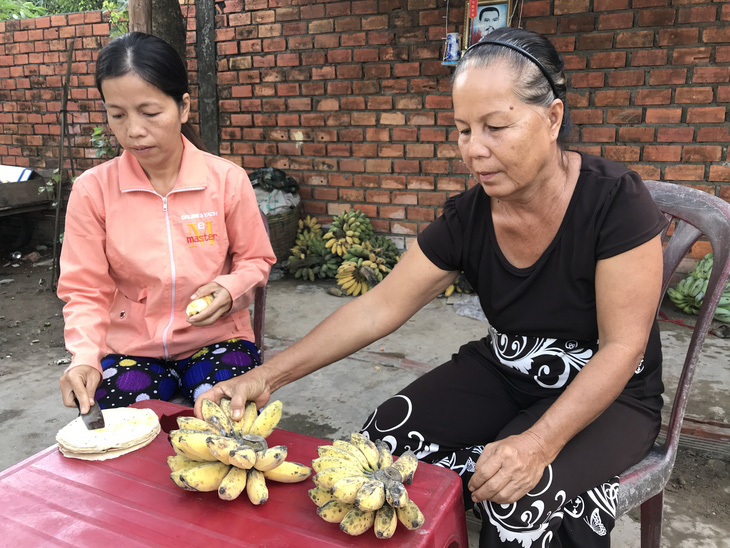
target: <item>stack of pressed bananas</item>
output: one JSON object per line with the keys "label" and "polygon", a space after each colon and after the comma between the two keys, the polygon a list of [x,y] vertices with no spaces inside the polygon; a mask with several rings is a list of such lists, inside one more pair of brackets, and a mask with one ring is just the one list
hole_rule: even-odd
{"label": "stack of pressed bananas", "polygon": [[170,442],[177,454],[166,459],[171,470],[171,479],[181,488],[194,491],[217,491],[222,500],[234,500],[245,490],[251,502],[257,505],[265,503],[269,497],[265,479],[286,483],[301,482],[310,476],[312,470],[305,465],[286,461],[287,447],[283,445],[269,447],[264,439],[271,434],[280,420],[282,412],[282,402],[277,400],[267,405],[259,414],[254,402],[247,402],[243,416],[239,421],[231,420],[229,399],[223,399],[220,406],[212,401],[204,400],[202,404],[203,420],[192,417],[178,417],[178,430],[170,431]]}
{"label": "stack of pressed bananas", "polygon": [[327,232],[323,237],[326,242],[326,246],[333,252],[342,258],[351,246],[369,240],[373,234],[372,224],[366,215],[361,210],[349,210],[333,218],[332,223]]}
{"label": "stack of pressed bananas", "polygon": [[418,462],[413,451],[407,451],[394,462],[392,456],[385,443],[379,440],[374,443],[362,434],[352,433],[349,441],[337,440],[331,445],[317,447],[319,456],[311,464],[317,475],[312,476],[316,487],[309,491],[310,498],[318,505],[318,515],[326,521],[339,524],[341,530],[350,535],[361,535],[373,526],[377,538],[392,538],[399,520],[409,530],[418,529],[424,522],[424,516],[418,507],[408,496],[403,482],[411,484]]}

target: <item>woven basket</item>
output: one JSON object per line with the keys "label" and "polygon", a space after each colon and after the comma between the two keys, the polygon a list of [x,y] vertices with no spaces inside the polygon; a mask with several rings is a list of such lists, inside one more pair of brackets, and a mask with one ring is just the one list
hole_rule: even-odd
{"label": "woven basket", "polygon": [[266,215],[269,231],[269,236],[272,247],[277,259],[277,263],[281,263],[287,260],[290,254],[290,250],[294,245],[298,228],[298,222],[301,211],[301,204],[297,207],[293,208],[286,212]]}

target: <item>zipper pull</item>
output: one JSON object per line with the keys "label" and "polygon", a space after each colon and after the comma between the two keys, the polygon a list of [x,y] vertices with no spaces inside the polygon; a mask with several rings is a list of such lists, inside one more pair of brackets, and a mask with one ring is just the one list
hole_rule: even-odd
{"label": "zipper pull", "polygon": [[166,196],[162,198],[163,204],[163,212],[167,212],[167,198]]}

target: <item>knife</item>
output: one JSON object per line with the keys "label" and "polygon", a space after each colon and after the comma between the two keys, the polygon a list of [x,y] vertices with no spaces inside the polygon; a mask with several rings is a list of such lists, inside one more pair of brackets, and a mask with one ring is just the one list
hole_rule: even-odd
{"label": "knife", "polygon": [[96,400],[87,414],[81,414],[78,401],[74,395],[74,400],[79,411],[79,414],[82,418],[82,420],[88,430],[93,430],[103,428],[105,427],[105,423],[101,408]]}

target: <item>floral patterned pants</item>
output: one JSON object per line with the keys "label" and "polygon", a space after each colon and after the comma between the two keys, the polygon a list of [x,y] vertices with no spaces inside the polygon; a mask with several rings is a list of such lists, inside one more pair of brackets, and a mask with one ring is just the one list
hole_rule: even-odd
{"label": "floral patterned pants", "polygon": [[536,384],[531,396],[529,383],[518,386],[506,379],[503,373],[485,363],[482,351],[466,345],[452,360],[431,371],[379,406],[366,421],[363,430],[371,439],[383,439],[397,455],[410,448],[421,460],[455,470],[462,478],[466,509],[473,507],[482,520],[480,547],[503,546],[525,548],[597,548],[610,546],[609,534],[615,522],[619,474],[638,461],[649,451],[659,431],[660,420],[655,401],[648,405],[628,396],[620,396],[604,413],[572,439],[546,469],[539,484],[516,503],[503,505],[485,501],[474,505],[466,487],[485,443],[523,432],[536,422],[558,397],[535,397],[534,393],[543,393]]}

